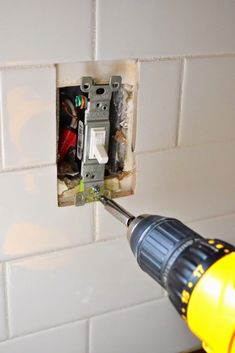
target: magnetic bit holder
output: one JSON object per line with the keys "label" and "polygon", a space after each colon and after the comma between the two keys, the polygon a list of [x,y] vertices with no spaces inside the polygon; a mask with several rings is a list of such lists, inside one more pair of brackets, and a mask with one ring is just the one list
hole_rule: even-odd
{"label": "magnetic bit holder", "polygon": [[111,214],[122,223],[126,226],[128,227],[132,220],[136,218],[130,213],[114,201],[104,196],[101,196],[99,199],[102,203],[107,211]]}

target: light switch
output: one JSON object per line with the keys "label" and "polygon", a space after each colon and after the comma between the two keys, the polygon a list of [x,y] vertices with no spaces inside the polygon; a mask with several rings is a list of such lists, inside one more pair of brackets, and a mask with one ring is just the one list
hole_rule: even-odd
{"label": "light switch", "polygon": [[[110,198],[133,194],[135,182],[133,146],[132,135],[134,118],[136,90],[137,85],[133,78],[137,76],[137,64],[127,64],[128,69],[124,66],[117,67],[115,62],[111,69],[106,68],[106,63],[94,63],[94,77],[98,72],[102,73],[97,83],[93,76],[78,77],[77,64],[71,67],[76,68],[69,80],[74,85],[63,86],[66,80],[65,76],[60,83],[58,105],[59,118],[58,141],[58,166],[57,170],[59,187],[58,192],[58,206],[67,206],[71,205],[82,206],[87,203],[97,201],[104,195]],[[116,73],[123,70],[127,73],[133,71],[134,77],[126,77],[126,83],[122,83],[122,77],[115,75],[109,76],[112,72]],[[87,64],[82,64],[78,72],[87,72]]]}
{"label": "light switch", "polygon": [[105,149],[106,131],[105,127],[98,127],[96,128],[91,128],[90,137],[90,142],[89,159],[97,159],[98,163],[101,164],[106,164],[108,161],[108,155],[106,150]]}

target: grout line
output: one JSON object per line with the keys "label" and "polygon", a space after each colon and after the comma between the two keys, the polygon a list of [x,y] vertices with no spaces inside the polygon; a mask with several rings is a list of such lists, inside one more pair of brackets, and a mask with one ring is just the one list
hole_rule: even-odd
{"label": "grout line", "polygon": [[[179,147],[178,147],[174,145],[175,146],[170,146],[159,148],[155,150],[151,150],[135,152],[135,155],[136,157],[144,155],[152,154],[156,154],[158,153],[170,151],[174,150],[179,149]],[[180,148],[181,149],[185,147],[185,146],[181,147]],[[187,145],[186,147],[188,147]]]}
{"label": "grout line", "polygon": [[85,323],[88,321],[85,319],[75,319],[77,320],[73,320],[59,324],[50,327],[42,328],[44,329],[39,329],[36,331],[29,332],[17,335],[13,335],[10,337],[6,339],[0,341],[0,347],[2,343],[14,341],[18,339],[25,338],[29,337],[34,336],[52,331],[58,328],[66,327],[73,324],[81,323]]}
{"label": "grout line", "polygon": [[155,154],[159,153],[164,152],[175,150],[179,150],[191,148],[195,148],[207,146],[212,145],[226,144],[230,143],[235,142],[235,138],[231,138],[233,139],[221,140],[217,140],[200,143],[189,144],[185,145],[175,146],[164,147],[154,150],[143,151],[135,152],[135,155],[138,156],[150,154]]}
{"label": "grout line", "polygon": [[233,52],[224,52],[226,53],[204,54],[187,54],[167,56],[159,56],[145,57],[139,58],[139,61],[142,62],[149,62],[162,61],[169,60],[188,59],[207,59],[231,57],[235,57],[235,53]]}
{"label": "grout line", "polygon": [[[5,259],[3,261],[10,263],[18,262],[20,260],[24,260],[33,258],[46,256],[52,254],[59,254],[69,250],[82,248],[84,247],[96,245],[105,243],[118,241],[126,237],[124,236],[118,236],[108,239],[103,239],[95,240],[95,242],[91,241],[83,244],[72,245],[67,247],[45,251],[32,253],[23,255],[17,256],[13,258]],[[184,220],[184,224],[185,223],[189,225],[199,222],[220,218],[228,216],[235,216],[235,210],[233,211],[222,214],[218,214],[211,216],[203,218],[196,219],[190,220]]]}
{"label": "grout line", "polygon": [[140,308],[138,307],[144,306],[147,304],[149,304],[165,299],[164,293],[165,292],[161,291],[161,296],[148,299],[142,301],[138,303],[128,304],[130,305],[124,305],[123,307],[109,310],[107,310],[101,313],[92,315],[88,318],[91,319],[93,319],[99,317],[106,316],[104,315],[110,314],[117,313],[121,311],[125,311],[129,309]]}
{"label": "grout line", "polygon": [[9,311],[9,305],[8,284],[7,263],[3,262],[2,264],[3,278],[3,291],[5,306],[5,318],[7,337],[10,338],[11,336],[10,322]]}
{"label": "grout line", "polygon": [[184,91],[185,69],[186,71],[186,59],[182,59],[184,60],[181,60],[180,77],[179,95],[178,100],[178,110],[177,114],[176,131],[176,139],[175,143],[178,148],[180,146],[181,134],[182,116],[183,99]]}
{"label": "grout line", "polygon": [[48,168],[46,167],[56,166],[56,163],[46,163],[44,164],[33,165],[25,166],[15,167],[11,167],[5,168],[0,171],[0,175],[1,173],[5,173],[18,172],[28,170],[35,169]]}
{"label": "grout line", "polygon": [[0,64],[0,70],[4,71],[7,70],[11,70],[28,69],[36,69],[53,68],[55,65],[55,63],[47,63],[43,64],[39,63],[28,63],[30,64],[24,63],[19,62],[17,63],[10,63],[3,65]]}
{"label": "grout line", "polygon": [[[206,146],[214,144],[219,144],[230,143],[234,141],[235,141],[234,137],[233,139],[225,140],[217,140],[195,144],[189,144],[181,146],[173,146],[165,147],[154,150],[143,151],[135,152],[136,156],[156,153],[170,151],[176,149],[182,149],[189,148],[193,147]],[[23,166],[15,167],[9,167],[2,169],[0,169],[0,174],[5,173],[17,172],[30,170],[35,169],[47,168],[49,167],[56,166],[56,165],[55,161],[54,163],[49,163],[34,165]],[[0,148],[3,140],[0,131],[0,137],[1,135],[0,142]],[[1,110],[0,112],[0,129],[1,127]],[[1,147],[0,149],[0,155],[1,153]]]}
{"label": "grout line", "polygon": [[90,352],[91,342],[91,323],[90,318],[87,322],[87,337],[86,348],[86,352],[88,353]]}
{"label": "grout line", "polygon": [[[84,322],[89,321],[88,327],[90,332],[90,320],[99,317],[101,317],[108,314],[116,313],[120,311],[123,311],[136,308],[159,301],[165,299],[165,297],[163,293],[162,293],[161,297],[157,298],[156,297],[152,299],[146,300],[143,301],[138,303],[132,304],[118,308],[104,311],[104,312],[96,314],[90,316],[86,316],[79,319],[72,320],[58,324],[54,325],[55,326],[48,327],[41,329],[36,330],[38,331],[32,331],[25,334],[11,335],[12,336],[8,339],[0,341],[0,345],[5,342],[13,340],[20,338],[31,336],[50,331],[59,328],[73,324],[81,322]],[[88,346],[90,346],[90,338],[89,339]],[[90,337],[90,334],[89,335],[88,337]],[[88,342],[88,338],[87,339]]]}
{"label": "grout line", "polygon": [[94,62],[97,58],[97,0],[92,0],[92,28],[93,26],[92,35],[92,60],[94,60]]}
{"label": "grout line", "polygon": [[13,258],[5,259],[3,260],[9,263],[12,263],[17,262],[20,260],[25,260],[30,259],[36,257],[36,258],[40,257],[39,258],[44,256],[63,253],[64,251],[68,251],[73,249],[82,248],[85,246],[88,246],[94,244],[91,241],[83,244],[72,245],[67,247],[65,247],[59,248],[45,251],[32,253],[23,255],[20,255]]}
{"label": "grout line", "polygon": [[[224,53],[198,54],[186,54],[167,56],[160,56],[139,57],[141,58],[133,57],[124,57],[113,59],[114,58],[104,59],[107,61],[127,61],[125,60],[144,62],[150,62],[170,60],[189,59],[203,59],[218,58],[235,57],[235,52],[226,52]],[[22,69],[28,69],[33,68],[37,69],[44,68],[50,68],[56,65],[61,64],[67,63],[67,61],[54,59],[49,62],[46,61],[45,63],[39,62],[14,62],[10,63],[0,64],[0,70],[17,69],[15,70]],[[92,56],[92,60],[96,60],[97,56],[97,0],[92,0],[93,4],[92,14],[93,20],[93,26],[92,45],[93,51]],[[84,60],[81,61],[84,62]]]}
{"label": "grout line", "polygon": [[235,216],[235,211],[230,211],[232,212],[228,212],[223,214],[219,214],[204,218],[201,218],[194,220],[184,222],[190,225],[193,225],[194,223],[201,222],[205,221],[212,220],[219,218],[227,217],[231,216]]}
{"label": "grout line", "polygon": [[[31,259],[29,258],[48,256],[46,255],[55,254],[59,254],[69,250],[82,248],[87,246],[91,246],[95,244],[94,243],[93,241],[89,241],[89,242],[81,244],[78,244],[60,248],[50,250],[22,255],[17,256],[13,258],[6,259],[2,260],[5,261],[8,263],[12,263],[17,262],[20,260]],[[119,240],[123,238],[124,237],[119,236],[118,237],[114,237],[110,239],[102,239],[95,242],[98,244],[100,244],[112,241],[114,242]]]}

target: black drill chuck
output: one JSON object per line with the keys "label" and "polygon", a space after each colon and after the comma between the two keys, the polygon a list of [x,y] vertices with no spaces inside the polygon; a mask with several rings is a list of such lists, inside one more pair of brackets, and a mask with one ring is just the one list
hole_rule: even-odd
{"label": "black drill chuck", "polygon": [[168,293],[169,297],[173,304],[181,315],[186,319],[187,313],[187,306],[192,292],[196,284],[211,265],[230,252],[235,250],[233,246],[220,240],[211,239],[209,240],[205,239],[182,223],[178,220],[161,216],[145,215],[135,217],[115,202],[103,196],[99,199],[104,205],[107,210],[128,227],[128,237],[132,251],[136,257],[140,267],[162,286]]}
{"label": "black drill chuck", "polygon": [[207,240],[182,223],[178,220],[159,216],[144,215],[136,218],[130,223],[128,230],[128,236],[131,248],[141,268],[162,286],[167,290],[170,299],[180,314],[187,311],[187,298],[184,298],[184,293],[191,293],[194,287],[205,271],[216,261],[227,253],[233,250],[232,246],[224,242],[213,240]]}

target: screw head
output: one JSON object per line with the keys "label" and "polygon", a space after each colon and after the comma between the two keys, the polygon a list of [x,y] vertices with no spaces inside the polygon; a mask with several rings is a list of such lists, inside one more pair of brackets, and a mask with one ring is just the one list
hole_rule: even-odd
{"label": "screw head", "polygon": [[100,191],[100,186],[98,185],[94,186],[93,189],[94,193],[99,193]]}

